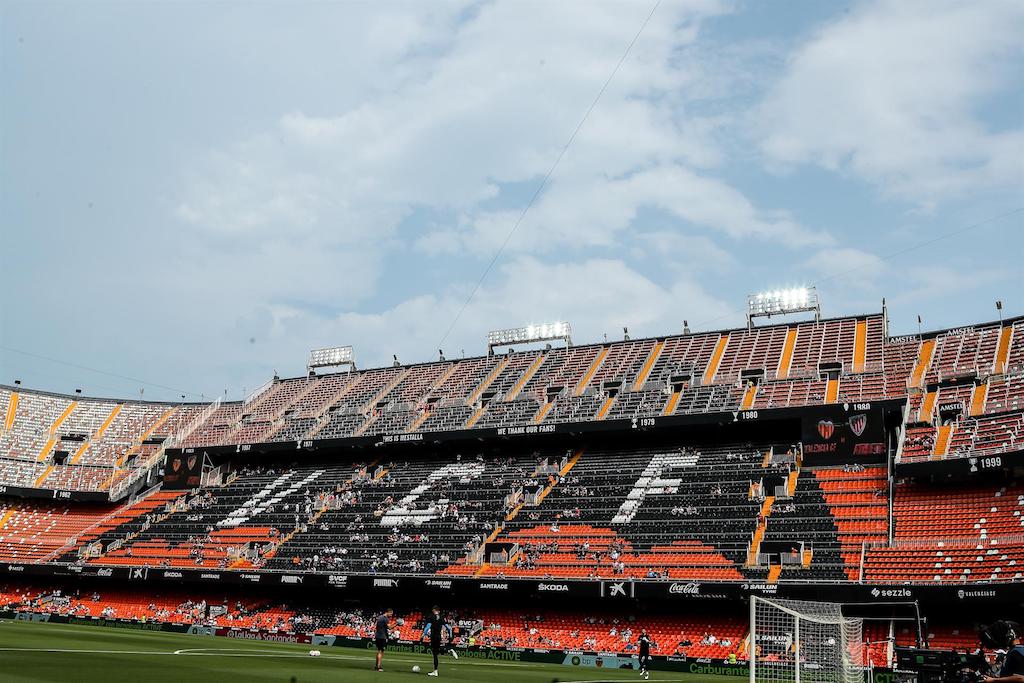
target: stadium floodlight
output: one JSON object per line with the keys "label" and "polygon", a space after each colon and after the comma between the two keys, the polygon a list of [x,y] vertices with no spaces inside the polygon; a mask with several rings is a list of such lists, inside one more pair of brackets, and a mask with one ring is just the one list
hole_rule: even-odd
{"label": "stadium floodlight", "polygon": [[524,327],[512,328],[500,330],[490,331],[487,337],[488,353],[492,353],[495,347],[506,346],[519,343],[531,343],[555,340],[564,340],[567,346],[572,346],[571,333],[571,326],[569,322],[560,321],[556,322],[536,325],[532,324]]}
{"label": "stadium floodlight", "polygon": [[323,367],[332,367],[346,365],[355,368],[353,346],[342,346],[340,347],[331,347],[311,350],[307,366],[307,370],[311,370]]}
{"label": "stadium floodlight", "polygon": [[748,296],[748,308],[747,313],[748,327],[752,327],[754,317],[767,317],[810,311],[814,311],[816,319],[820,318],[820,301],[815,287],[796,287],[762,292]]}

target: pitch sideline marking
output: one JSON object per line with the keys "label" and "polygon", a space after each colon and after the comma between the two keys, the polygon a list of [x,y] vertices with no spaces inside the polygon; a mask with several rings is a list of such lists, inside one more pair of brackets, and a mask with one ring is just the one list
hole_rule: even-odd
{"label": "pitch sideline marking", "polygon": [[[362,661],[366,658],[349,655],[333,654],[322,655],[318,658],[312,658],[307,654],[280,652],[269,650],[250,651],[242,648],[197,648],[181,649],[169,652],[165,651],[82,649],[0,647],[0,652],[45,652],[67,654],[112,654],[168,656],[210,656],[233,657],[263,657],[321,659],[332,659]],[[527,662],[485,662],[460,660],[458,665],[512,667],[517,668],[541,666],[541,663]],[[563,683],[620,683],[627,679],[607,680],[588,679],[579,681],[567,681]],[[678,679],[650,679],[658,683],[670,683]],[[419,661],[401,657],[393,657],[391,661]]]}

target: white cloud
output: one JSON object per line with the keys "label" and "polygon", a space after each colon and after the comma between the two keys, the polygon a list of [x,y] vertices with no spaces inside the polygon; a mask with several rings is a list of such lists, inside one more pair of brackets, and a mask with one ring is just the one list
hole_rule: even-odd
{"label": "white cloud", "polygon": [[[641,208],[662,210],[696,230],[710,229],[735,240],[750,238],[791,247],[818,246],[833,243],[829,235],[804,228],[784,212],[773,212],[759,209],[740,192],[721,180],[704,176],[682,166],[657,166],[617,179],[595,175],[555,182],[530,213],[510,244],[509,249],[531,252],[607,247],[620,243],[623,235],[632,233],[631,225]],[[421,244],[426,250],[461,238],[466,249],[484,254],[493,253],[503,241],[520,214],[520,210],[481,211],[466,225],[426,235]]]}
{"label": "white cloud", "polygon": [[[255,327],[272,329],[279,351],[339,339],[414,360],[435,343],[457,311],[484,259],[491,257],[526,202],[501,196],[510,187],[527,188],[540,181],[650,8],[628,3],[599,4],[586,13],[565,2],[537,6],[495,1],[463,16],[424,17],[416,4],[392,11],[386,21],[400,27],[380,49],[361,41],[371,71],[394,66],[379,86],[349,97],[351,105],[334,114],[287,106],[273,126],[211,152],[191,168],[177,211],[197,243],[189,270],[224,274],[226,298],[242,308],[236,316]],[[662,5],[595,109],[495,273],[475,299],[460,326],[462,338],[495,326],[552,317],[573,319],[582,338],[593,339],[626,325],[636,334],[677,328],[683,316],[696,321],[721,308],[692,278],[694,271],[732,267],[731,259],[716,240],[755,240],[791,247],[828,245],[831,237],[805,228],[785,212],[759,208],[737,189],[711,174],[721,161],[717,120],[693,114],[694,103],[710,95],[708,67],[695,45],[702,22],[725,11],[721,2]],[[416,273],[400,273],[407,290],[377,297],[390,257],[411,243],[425,256],[446,259],[448,291],[414,296]],[[657,284],[623,259],[649,257],[658,248],[679,250]],[[647,208],[667,217],[655,235],[640,233],[632,223]],[[420,208],[456,217],[450,223],[419,221],[405,229],[402,222]]]}
{"label": "white cloud", "polygon": [[887,265],[884,260],[873,254],[855,248],[843,247],[820,250],[804,262],[804,267],[818,274],[821,282],[827,281],[860,289],[877,286],[878,280],[887,270]]}
{"label": "white cloud", "polygon": [[735,269],[739,262],[733,254],[708,237],[688,234],[671,230],[653,230],[635,235],[638,258],[648,256],[661,260],[664,265],[674,271],[696,274],[712,273],[719,274]]}
{"label": "white cloud", "polygon": [[[482,204],[496,197],[503,183],[536,183],[547,170],[616,61],[647,10],[632,4],[603,4],[586,14],[562,2],[526,9],[514,3],[492,3],[459,26],[445,49],[405,56],[421,65],[408,70],[421,76],[396,82],[394,91],[369,93],[359,104],[333,117],[293,111],[283,115],[273,131],[250,138],[214,155],[197,171],[177,212],[183,219],[204,229],[251,235],[259,230],[356,233],[388,238],[411,207],[426,206],[459,211],[472,231],[461,230],[464,249],[482,254],[500,243],[518,212],[483,210]],[[518,241],[511,248],[548,247],[613,245],[641,207],[659,207],[695,225],[720,230],[735,238],[754,237],[795,245],[828,242],[785,216],[760,209],[723,181],[697,173],[693,168],[714,166],[720,159],[714,121],[688,113],[690,86],[708,77],[698,53],[681,55],[680,49],[695,42],[700,22],[723,11],[720,2],[661,7],[569,151],[530,222],[546,239]],[[442,230],[440,235],[419,235],[421,248],[430,253],[449,253],[459,242]]]}
{"label": "white cloud", "polygon": [[[663,334],[672,330],[681,330],[682,320],[708,320],[726,308],[723,302],[705,292],[699,284],[682,274],[666,285],[661,285],[617,259],[589,259],[578,263],[566,262],[549,264],[524,255],[501,265],[492,283],[483,286],[444,347],[449,358],[464,348],[469,356],[483,351],[483,334],[489,329],[556,320],[570,320],[578,341],[585,343],[600,340],[606,332],[612,340],[621,338],[621,328],[626,325],[634,336]],[[409,298],[386,310],[369,313],[344,313],[331,320],[316,322],[336,339],[354,340],[367,362],[382,363],[395,352],[404,360],[424,360],[424,350],[434,348],[444,330],[438,323],[452,320],[465,299],[466,292],[460,286],[440,295],[425,295]]]}
{"label": "white cloud", "polygon": [[[12,279],[35,283],[3,307],[3,332],[8,344],[209,393],[258,384],[274,369],[299,373],[309,347],[354,342],[364,363],[425,360],[650,9],[650,4],[621,1],[536,3],[451,1],[313,5],[298,13],[286,5],[261,4],[242,14],[221,4],[188,4],[169,14],[114,2],[73,17],[33,3],[3,28],[25,38],[16,68],[0,74],[23,114],[4,122],[11,181],[0,192],[21,225],[5,251]],[[980,299],[1004,298],[1011,311],[1021,231],[1011,224],[997,240],[989,232],[907,253],[887,268],[842,245],[908,244],[995,213],[979,191],[1019,177],[1019,90],[999,98],[1019,70],[1020,11],[1004,2],[859,5],[802,44],[777,84],[780,42],[791,39],[799,10],[779,9],[777,27],[752,26],[751,16],[719,17],[744,2],[663,2],[446,346],[479,352],[487,328],[561,316],[574,321],[580,342],[618,334],[623,324],[635,335],[677,331],[681,320],[726,325],[748,291],[863,263],[862,275],[825,282],[829,313],[876,309],[880,296],[905,290],[949,318],[968,318]],[[904,223],[903,206],[863,195],[860,179],[923,203],[953,196],[940,221],[917,215],[914,232],[897,237],[880,226]],[[766,178],[759,162],[836,167],[841,173]],[[52,31],[64,31],[60,54],[30,49]],[[87,103],[54,118],[54,92]],[[763,124],[768,155],[751,146],[748,132]],[[88,97],[97,92],[151,93],[152,97]],[[956,272],[914,271],[938,260]],[[848,239],[832,225],[865,225]],[[762,108],[746,115],[769,88],[773,94]],[[74,304],[47,315],[74,290]],[[77,140],[72,155],[60,141]]]}
{"label": "white cloud", "polygon": [[1024,27],[1024,4],[1011,0],[971,3],[929,0],[879,0],[852,10],[849,15],[826,26],[791,56],[783,79],[775,85],[755,117],[766,156],[784,164],[811,163],[852,174],[879,187],[886,195],[903,197],[926,206],[975,190],[1019,185],[1024,178],[1024,132],[1018,115],[1008,127],[984,126],[978,114],[983,106],[1019,84]]}

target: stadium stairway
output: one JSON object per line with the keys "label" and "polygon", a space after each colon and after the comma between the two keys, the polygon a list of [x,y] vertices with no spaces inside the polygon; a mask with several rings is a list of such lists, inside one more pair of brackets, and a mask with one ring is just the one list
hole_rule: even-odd
{"label": "stadium stairway", "polygon": [[832,379],[827,379],[824,402],[830,404],[837,403],[839,399],[840,380],[837,378]]}
{"label": "stadium stairway", "polygon": [[742,402],[740,406],[740,410],[750,410],[753,406],[757,395],[758,385],[754,383],[750,383],[745,390]]}
{"label": "stadium stairway", "polygon": [[985,405],[989,386],[987,380],[977,384],[973,387],[970,403],[969,416],[977,416],[985,413]]}
{"label": "stadium stairway", "polygon": [[716,374],[729,341],[730,335],[726,334],[720,336],[703,376],[703,384],[708,385],[713,383]]}
{"label": "stadium stairway", "polygon": [[550,411],[554,405],[554,401],[549,400],[543,403],[537,412],[533,420],[533,424],[539,424],[543,421],[546,416]]}
{"label": "stadium stairway", "polygon": [[866,361],[867,335],[867,320],[857,320],[855,329],[854,344],[853,373],[861,373],[865,371]]}
{"label": "stadium stairway", "polygon": [[17,408],[19,400],[19,392],[11,392],[4,421],[4,434],[11,432],[17,412]]}
{"label": "stadium stairway", "polygon": [[910,378],[909,387],[922,387],[927,373],[931,364],[935,352],[936,344],[935,339],[930,339],[922,342],[919,348],[919,352],[918,359]]}
{"label": "stadium stairway", "polygon": [[577,384],[574,390],[574,396],[582,396],[588,386],[608,355],[610,347],[606,344],[598,354],[583,376]]}
{"label": "stadium stairway", "polygon": [[932,459],[940,459],[945,457],[948,452],[954,428],[954,424],[947,424],[939,426],[932,455]]}
{"label": "stadium stairway", "polygon": [[1001,374],[1006,372],[1008,368],[1008,359],[1013,338],[1014,330],[1014,326],[1003,326],[1000,332],[993,369],[994,374]]}
{"label": "stadium stairway", "polygon": [[799,327],[789,327],[787,331],[776,374],[778,379],[786,379],[789,375],[799,331]]}
{"label": "stadium stairway", "polygon": [[917,417],[917,422],[932,424],[934,419],[935,409],[937,401],[938,393],[937,389],[931,389],[926,392],[921,402]]}
{"label": "stadium stairway", "polygon": [[643,388],[654,366],[665,347],[665,340],[659,340],[655,345],[637,376],[633,384],[633,391],[641,391]]}

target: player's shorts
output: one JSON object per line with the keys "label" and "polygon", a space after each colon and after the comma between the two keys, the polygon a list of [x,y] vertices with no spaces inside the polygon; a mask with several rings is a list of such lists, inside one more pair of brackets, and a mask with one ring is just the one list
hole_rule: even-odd
{"label": "player's shorts", "polygon": [[386,651],[387,639],[375,639],[376,649],[381,652]]}
{"label": "player's shorts", "polygon": [[443,651],[443,647],[440,641],[437,642],[431,641],[430,646],[432,653],[439,653]]}

